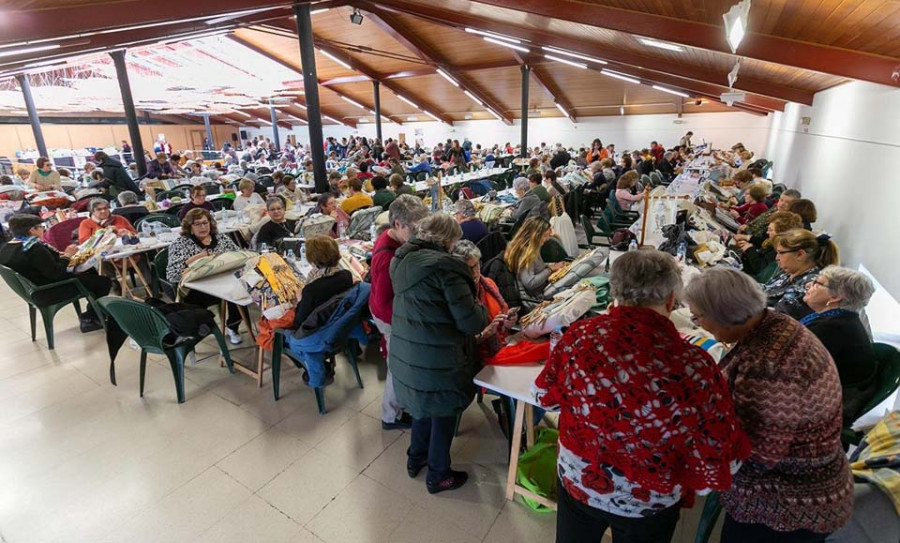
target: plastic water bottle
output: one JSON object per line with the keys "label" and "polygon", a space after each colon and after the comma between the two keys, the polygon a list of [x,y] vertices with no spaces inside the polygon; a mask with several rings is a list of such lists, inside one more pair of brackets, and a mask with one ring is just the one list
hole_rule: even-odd
{"label": "plastic water bottle", "polygon": [[550,351],[552,355],[552,353],[562,337],[563,334],[561,326],[556,326],[553,330],[550,335],[549,346],[550,344]]}
{"label": "plastic water bottle", "polygon": [[142,235],[143,237],[148,238],[152,236],[153,231],[153,227],[151,224],[147,222],[143,222],[141,225],[141,229]]}
{"label": "plastic water bottle", "polygon": [[370,227],[370,241],[375,242],[377,235],[377,228],[375,223],[373,222]]}
{"label": "plastic water bottle", "polygon": [[288,263],[292,264],[295,262],[296,258],[294,251],[292,249],[288,249],[285,254],[285,259]]}
{"label": "plastic water bottle", "polygon": [[260,254],[266,254],[269,252],[269,248],[267,244],[265,243],[260,243],[258,248]]}
{"label": "plastic water bottle", "polygon": [[628,252],[638,250],[638,244],[636,239],[632,239],[628,246]]}
{"label": "plastic water bottle", "polygon": [[677,247],[676,259],[680,262],[686,264],[687,262],[687,249],[686,242],[681,241]]}
{"label": "plastic water bottle", "polygon": [[342,240],[346,239],[346,228],[344,224],[343,223],[339,223],[338,230],[339,234],[339,238]]}
{"label": "plastic water bottle", "polygon": [[305,243],[301,245],[300,250],[300,260],[301,264],[305,265],[307,264],[307,260]]}

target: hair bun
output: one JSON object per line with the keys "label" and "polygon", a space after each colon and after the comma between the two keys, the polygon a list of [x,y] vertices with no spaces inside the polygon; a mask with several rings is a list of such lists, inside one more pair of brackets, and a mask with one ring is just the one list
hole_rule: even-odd
{"label": "hair bun", "polygon": [[820,246],[823,246],[828,243],[828,242],[831,238],[831,236],[825,233],[823,233],[816,237],[817,241]]}

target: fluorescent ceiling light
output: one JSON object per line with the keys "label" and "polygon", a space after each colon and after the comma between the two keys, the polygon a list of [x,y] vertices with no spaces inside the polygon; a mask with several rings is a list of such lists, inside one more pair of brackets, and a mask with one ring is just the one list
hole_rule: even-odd
{"label": "fluorescent ceiling light", "polygon": [[479,99],[470,92],[468,90],[464,90],[464,94],[474,101],[475,102],[480,106],[481,106],[485,105]]}
{"label": "fluorescent ceiling light", "polygon": [[499,120],[502,120],[502,117],[491,109],[489,107],[487,110],[488,112]]}
{"label": "fluorescent ceiling light", "polygon": [[583,60],[604,65],[608,63],[603,60],[598,59],[584,55],[578,54],[547,46],[543,46],[542,49],[548,52],[552,53],[566,56]]}
{"label": "fluorescent ceiling light", "polygon": [[322,116],[322,117],[337,124],[344,126],[344,123],[337,120],[329,116],[325,115]]}
{"label": "fluorescent ceiling light", "polygon": [[625,81],[630,83],[637,84],[642,83],[638,79],[604,69],[600,72],[604,75]]}
{"label": "fluorescent ceiling light", "polygon": [[661,49],[678,52],[684,51],[682,47],[678,45],[654,40],[645,38],[637,38],[641,43],[645,45]]}
{"label": "fluorescent ceiling light", "polygon": [[331,9],[329,8],[322,8],[318,9],[315,9],[310,11],[310,15],[312,15],[329,11]]}
{"label": "fluorescent ceiling light", "polygon": [[318,49],[319,52],[328,58],[339,64],[345,68],[349,70],[353,70],[349,64],[333,55],[321,49]]}
{"label": "fluorescent ceiling light", "polygon": [[366,109],[364,106],[357,102],[345,96],[341,95],[340,97],[345,101],[353,105],[362,109]]}
{"label": "fluorescent ceiling light", "polygon": [[687,98],[691,97],[688,94],[678,91],[657,85],[653,85],[652,88],[660,91],[679,96]]}
{"label": "fluorescent ceiling light", "polygon": [[22,48],[23,49],[16,49],[0,51],[0,57],[16,56],[31,53],[37,52],[57,49],[61,47],[59,44],[48,44],[50,45],[45,45]]}
{"label": "fluorescent ceiling light", "polygon": [[620,106],[620,115],[625,115],[625,106]]}
{"label": "fluorescent ceiling light", "polygon": [[735,53],[745,35],[748,22],[748,17],[751,4],[750,0],[741,0],[739,3],[731,7],[723,16],[726,32],[726,38],[733,53]]}
{"label": "fluorescent ceiling light", "polygon": [[413,102],[403,96],[398,94],[397,97],[408,104],[417,109],[419,109],[419,106]]}
{"label": "fluorescent ceiling light", "polygon": [[68,62],[64,59],[55,59],[53,60],[48,60],[30,63],[25,64],[23,67],[27,69],[28,68],[32,68],[44,66],[49,66],[59,64],[57,65],[62,65]]}
{"label": "fluorescent ceiling light", "polygon": [[587,69],[587,64],[575,62],[558,57],[549,54],[545,54],[544,57],[548,59],[568,65],[583,69]]}
{"label": "fluorescent ceiling light", "polygon": [[443,122],[444,121],[431,113],[425,110],[422,111],[426,114],[426,115],[439,122]]}
{"label": "fluorescent ceiling light", "polygon": [[567,117],[568,118],[570,117],[569,113],[558,103],[555,103],[555,105],[559,111],[563,113],[563,115]]}
{"label": "fluorescent ceiling light", "polygon": [[307,106],[299,103],[298,103],[293,104],[293,105],[300,108],[304,110],[307,110]]}
{"label": "fluorescent ceiling light", "polygon": [[740,68],[741,60],[739,58],[732,69],[728,74],[728,78],[729,88],[733,88],[736,81],[737,81]]}
{"label": "fluorescent ceiling light", "polygon": [[215,31],[211,31],[180,34],[156,43],[160,45],[165,45],[171,43],[179,42],[198,39],[211,37],[232,32],[231,27],[227,29],[220,29]]}
{"label": "fluorescent ceiling light", "polygon": [[465,28],[465,32],[493,38],[506,41],[512,43],[516,44],[520,44],[521,40],[516,39],[497,34],[492,33],[470,28]]}
{"label": "fluorescent ceiling light", "polygon": [[528,48],[517,45],[510,43],[497,39],[490,37],[484,37],[483,40],[499,45],[523,52],[528,53],[531,51]]}
{"label": "fluorescent ceiling light", "polygon": [[435,71],[440,75],[448,81],[453,85],[457,87],[459,87],[459,83],[456,81],[448,74],[443,70],[439,68]]}

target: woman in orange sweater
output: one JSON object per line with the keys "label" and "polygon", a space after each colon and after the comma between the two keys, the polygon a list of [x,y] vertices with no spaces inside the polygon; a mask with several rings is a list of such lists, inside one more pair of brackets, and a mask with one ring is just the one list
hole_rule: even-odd
{"label": "woman in orange sweater", "polygon": [[80,223],[78,232],[79,240],[79,244],[83,243],[87,240],[98,230],[104,228],[114,228],[119,237],[136,234],[136,230],[125,217],[111,214],[110,203],[100,197],[90,200],[88,210],[91,215]]}

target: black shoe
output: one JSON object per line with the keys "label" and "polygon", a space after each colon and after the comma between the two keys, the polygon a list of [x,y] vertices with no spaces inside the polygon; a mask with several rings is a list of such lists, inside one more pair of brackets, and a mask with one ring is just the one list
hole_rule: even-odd
{"label": "black shoe", "polygon": [[407,465],[407,471],[410,478],[415,479],[421,471],[421,470],[427,466],[427,461],[422,461],[421,463],[415,462],[408,458]]}
{"label": "black shoe", "polygon": [[403,412],[400,417],[393,422],[386,422],[382,421],[382,430],[401,430],[410,429],[412,421],[410,414]]}
{"label": "black shoe", "polygon": [[435,483],[427,482],[426,485],[427,489],[430,494],[435,494],[440,492],[458,489],[465,484],[468,478],[467,472],[461,471],[450,470],[449,475],[443,479]]}
{"label": "black shoe", "polygon": [[81,333],[87,333],[98,330],[102,329],[103,327],[102,323],[98,319],[80,319],[80,329]]}

